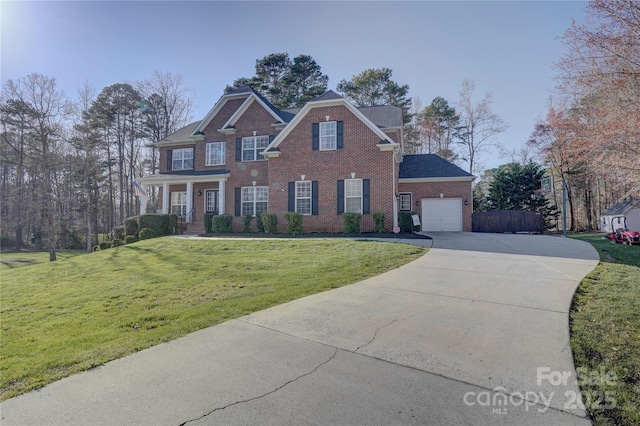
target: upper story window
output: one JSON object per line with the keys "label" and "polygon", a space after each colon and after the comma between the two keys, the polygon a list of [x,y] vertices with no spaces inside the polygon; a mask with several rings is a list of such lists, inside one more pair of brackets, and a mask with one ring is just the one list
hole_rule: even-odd
{"label": "upper story window", "polygon": [[242,161],[254,161],[265,160],[267,159],[260,154],[269,144],[269,135],[265,135],[261,136],[256,136],[246,137],[242,138]]}
{"label": "upper story window", "polygon": [[173,149],[172,152],[171,170],[192,170],[194,167],[194,148],[183,148],[181,149]]}
{"label": "upper story window", "polygon": [[344,125],[343,121],[328,121],[326,122],[320,122],[312,123],[312,150],[318,150],[325,151],[342,149],[344,145],[343,141]]}
{"label": "upper story window", "polygon": [[208,166],[225,165],[226,146],[226,142],[211,142],[206,144],[206,160],[205,165]]}
{"label": "upper story window", "polygon": [[337,146],[337,122],[320,122],[320,131],[319,150],[336,150]]}

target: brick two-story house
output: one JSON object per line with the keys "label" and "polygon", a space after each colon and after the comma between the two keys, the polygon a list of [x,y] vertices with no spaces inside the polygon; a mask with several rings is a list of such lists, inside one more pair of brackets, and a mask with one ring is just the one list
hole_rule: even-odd
{"label": "brick two-story house", "polygon": [[[255,217],[266,211],[278,214],[280,224],[284,224],[283,214],[288,211],[303,213],[303,232],[341,232],[344,228],[342,212],[362,213],[361,229],[365,232],[373,230],[372,212],[384,212],[389,231],[397,224],[399,210],[421,212],[423,231],[470,231],[472,207],[471,183],[475,177],[436,155],[418,155],[402,156],[402,110],[391,106],[357,107],[331,90],[298,108],[280,111],[247,85],[222,96],[203,120],[190,124],[159,142],[160,169],[158,174],[139,178],[142,185],[159,187],[159,208],[162,213],[173,213],[182,216],[197,230],[203,231],[202,218],[205,213],[234,215],[233,229],[242,230],[241,216],[249,214]],[[145,211],[146,200],[141,198],[141,212]]]}

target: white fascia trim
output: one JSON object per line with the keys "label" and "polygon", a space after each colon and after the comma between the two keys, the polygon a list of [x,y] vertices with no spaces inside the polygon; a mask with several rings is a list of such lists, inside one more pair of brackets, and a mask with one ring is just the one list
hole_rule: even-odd
{"label": "white fascia trim", "polygon": [[273,151],[269,152],[263,152],[260,154],[267,158],[276,158],[280,156],[281,152],[279,151]]}
{"label": "white fascia trim", "polygon": [[198,134],[200,135],[195,135],[189,136],[189,139],[196,141],[200,141],[204,140],[204,135],[202,134]]}
{"label": "white fascia trim", "polygon": [[227,101],[235,99],[241,99],[249,95],[249,93],[240,93],[242,94],[227,95],[223,95],[214,106],[207,114],[203,120],[197,126],[191,134],[194,135],[198,132],[202,131],[206,128],[209,123],[222,108]]}
{"label": "white fascia trim", "polygon": [[[267,147],[262,153],[263,154],[270,149],[278,147],[281,142],[297,125],[312,108],[318,108],[330,106],[336,106],[343,105],[351,112],[371,129],[375,134],[379,136],[381,140],[390,139],[385,133],[365,116],[354,106],[350,102],[343,98],[311,102],[305,104],[305,105]],[[394,143],[388,145],[392,146],[396,145],[394,141]]]}
{"label": "white fascia trim", "polygon": [[399,144],[395,143],[381,143],[376,145],[380,150],[381,151],[395,151],[399,146]]}
{"label": "white fascia trim", "polygon": [[198,176],[182,175],[159,174],[136,178],[141,185],[159,186],[165,183],[170,184],[184,184],[188,182],[197,183],[206,182],[225,181],[230,177],[230,173],[225,174],[211,175],[196,175]]}
{"label": "white fascia trim", "polygon": [[236,110],[222,127],[222,129],[235,125],[238,119],[244,114],[254,101],[256,101],[266,110],[270,113],[270,114],[277,122],[281,123],[282,119],[270,108],[257,96],[253,93],[251,93],[239,108]]}
{"label": "white fascia trim", "polygon": [[449,177],[427,178],[399,178],[398,181],[400,183],[418,183],[439,182],[455,182],[472,181],[476,179],[476,176],[465,177]]}
{"label": "white fascia trim", "polygon": [[196,141],[193,139],[189,138],[178,141],[160,141],[156,143],[156,146],[160,147],[169,146],[178,146],[190,145],[184,148],[193,147]]}

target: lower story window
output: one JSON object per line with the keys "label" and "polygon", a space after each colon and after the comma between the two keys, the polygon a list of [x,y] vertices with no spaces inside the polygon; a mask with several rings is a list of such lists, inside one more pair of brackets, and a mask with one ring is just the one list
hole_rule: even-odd
{"label": "lower story window", "polygon": [[410,211],[411,209],[411,194],[409,193],[400,193],[399,196],[400,211]]}
{"label": "lower story window", "polygon": [[312,198],[312,181],[297,181],[295,184],[296,193],[295,204],[295,212],[305,215],[310,215],[312,212],[311,204]]}
{"label": "lower story window", "polygon": [[253,187],[242,187],[241,192],[241,212],[243,216],[250,215],[255,217],[260,215],[262,213],[268,211],[268,186],[259,186]]}
{"label": "lower story window", "polygon": [[345,182],[345,212],[362,213],[362,179],[346,179]]}
{"label": "lower story window", "polygon": [[205,209],[206,213],[214,213],[218,211],[218,190],[205,190]]}
{"label": "lower story window", "polygon": [[180,216],[186,216],[186,192],[171,192],[171,213]]}

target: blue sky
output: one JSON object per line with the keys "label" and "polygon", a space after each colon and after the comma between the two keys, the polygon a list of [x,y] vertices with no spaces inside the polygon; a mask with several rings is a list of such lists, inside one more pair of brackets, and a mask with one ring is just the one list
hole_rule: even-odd
{"label": "blue sky", "polygon": [[[516,148],[527,140],[537,119],[544,116],[555,85],[553,63],[561,58],[564,48],[559,38],[574,19],[583,21],[586,1],[405,2],[165,2],[159,1],[119,2],[10,2],[0,2],[1,26],[1,82],[36,72],[54,77],[68,96],[75,97],[78,88],[87,81],[98,90],[117,82],[134,82],[150,77],[154,70],[183,74],[186,86],[194,92],[194,119],[201,119],[222,94],[224,87],[238,77],[253,76],[255,61],[270,53],[287,52],[292,58],[300,54],[310,54],[329,77],[329,88],[334,90],[340,80],[350,78],[368,68],[391,67],[395,82],[410,85],[410,97],[418,96],[425,107],[437,95],[455,104],[464,78],[476,80],[476,99],[491,91],[494,97],[494,110],[511,126],[499,139],[507,148]],[[482,156],[486,166],[492,167],[504,162],[494,150]]]}

